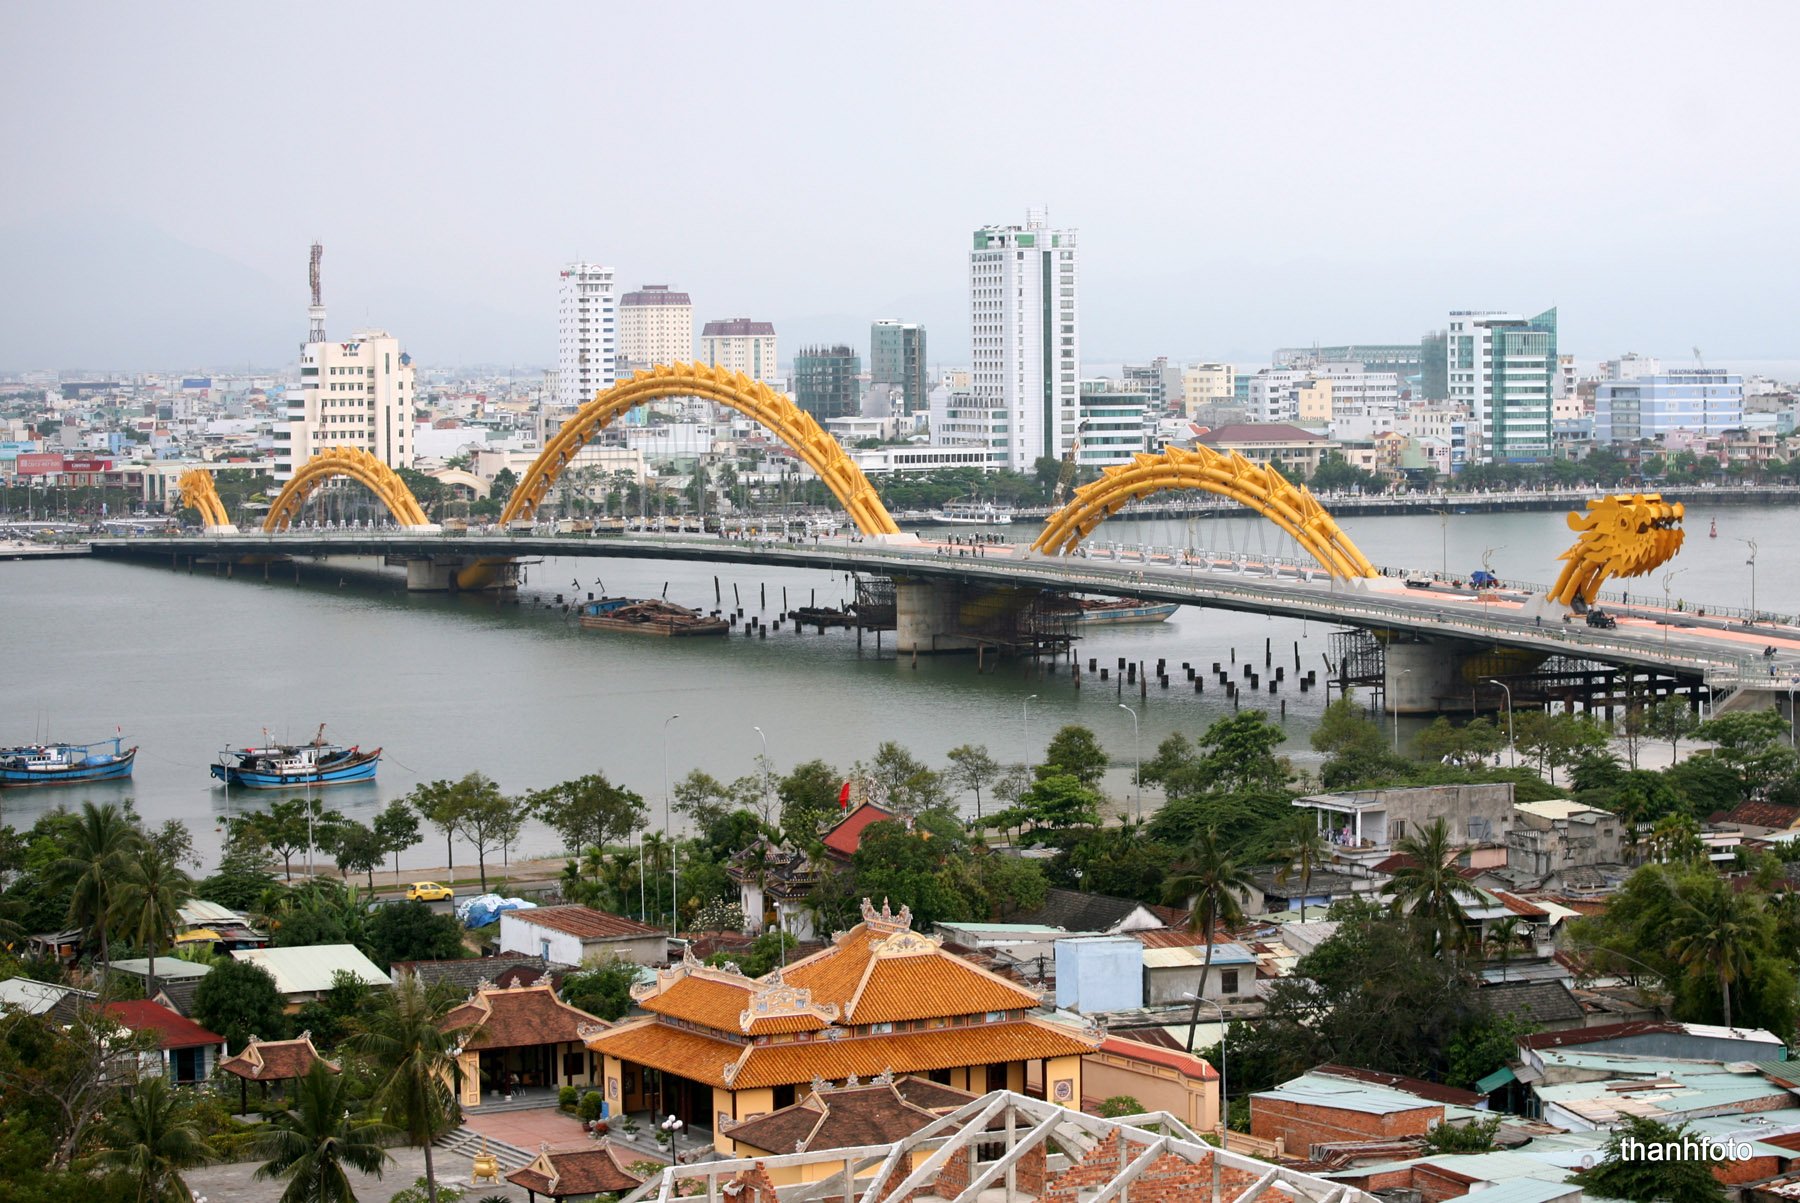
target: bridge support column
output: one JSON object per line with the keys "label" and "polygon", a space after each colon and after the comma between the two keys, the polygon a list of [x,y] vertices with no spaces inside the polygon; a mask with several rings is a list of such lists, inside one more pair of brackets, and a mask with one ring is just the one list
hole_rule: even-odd
{"label": "bridge support column", "polygon": [[1483,651],[1480,645],[1453,639],[1395,640],[1386,643],[1384,655],[1385,713],[1414,715],[1497,709],[1503,705],[1504,692],[1492,686],[1481,686],[1472,661]]}
{"label": "bridge support column", "polygon": [[457,572],[465,565],[461,560],[421,559],[406,560],[407,592],[447,592],[455,589]]}
{"label": "bridge support column", "polygon": [[957,591],[931,580],[895,578],[896,621],[895,640],[897,654],[901,655],[967,651],[976,649],[979,641],[953,633],[957,628]]}

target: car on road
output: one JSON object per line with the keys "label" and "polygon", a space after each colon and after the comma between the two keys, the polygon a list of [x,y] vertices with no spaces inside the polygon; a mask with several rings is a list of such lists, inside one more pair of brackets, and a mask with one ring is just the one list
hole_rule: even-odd
{"label": "car on road", "polygon": [[1603,629],[1615,629],[1618,621],[1610,614],[1600,609],[1593,609],[1587,613],[1586,622],[1589,627]]}
{"label": "car on road", "polygon": [[430,901],[452,900],[455,894],[450,887],[431,881],[412,882],[406,893],[407,900]]}

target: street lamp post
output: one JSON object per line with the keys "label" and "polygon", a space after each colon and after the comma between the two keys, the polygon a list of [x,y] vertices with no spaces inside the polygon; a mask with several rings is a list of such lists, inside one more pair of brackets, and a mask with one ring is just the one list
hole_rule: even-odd
{"label": "street lamp post", "polygon": [[1687,569],[1683,568],[1665,573],[1662,577],[1662,584],[1665,596],[1665,614],[1663,622],[1663,645],[1666,651],[1668,643],[1669,628],[1672,622],[1672,609],[1671,604],[1672,582],[1675,577]]}
{"label": "street lamp post", "polygon": [[1137,712],[1130,706],[1120,703],[1118,707],[1132,715],[1134,739],[1134,779],[1135,813],[1136,820],[1141,822],[1141,750],[1139,740],[1139,720]]}
{"label": "street lamp post", "polygon": [[761,742],[762,754],[762,789],[761,793],[763,808],[766,814],[768,807],[769,766],[767,741],[766,735],[760,726],[753,726],[753,730],[757,733]]}
{"label": "street lamp post", "polygon": [[1756,589],[1756,559],[1758,547],[1757,542],[1753,539],[1743,539],[1749,550],[1749,556],[1746,562],[1750,570],[1750,613],[1749,620],[1752,625],[1757,621]]}
{"label": "street lamp post", "polygon": [[[1397,690],[1389,690],[1389,698],[1393,729],[1393,752],[1397,757],[1399,753],[1399,727],[1398,722],[1399,716]],[[1402,669],[1396,676],[1396,685],[1399,677],[1410,674],[1411,669]]]}
{"label": "street lamp post", "polygon": [[[1228,1148],[1228,1107],[1228,1054],[1227,1045],[1228,1023],[1220,1003],[1199,996],[1192,992],[1184,992],[1182,997],[1197,1004],[1211,1005],[1217,1012],[1220,1024],[1220,1099],[1219,1116],[1221,1148]],[[1188,1053],[1193,1054],[1194,1032],[1191,1024],[1188,1043]]]}
{"label": "street lamp post", "polygon": [[1023,746],[1022,767],[1030,769],[1029,713],[1028,709],[1030,702],[1038,699],[1039,695],[1029,695],[1022,703],[1022,731]]}
{"label": "street lamp post", "polygon": [[672,839],[669,768],[668,728],[670,724],[681,717],[678,713],[665,719],[662,731],[663,753],[663,776],[665,811],[664,836],[671,855],[671,937],[677,936],[678,918],[678,861]]}
{"label": "street lamp post", "polygon": [[1483,682],[1493,683],[1506,692],[1507,734],[1509,758],[1509,766],[1516,767],[1516,750],[1514,742],[1513,711],[1511,690],[1508,684],[1493,677],[1484,677]]}

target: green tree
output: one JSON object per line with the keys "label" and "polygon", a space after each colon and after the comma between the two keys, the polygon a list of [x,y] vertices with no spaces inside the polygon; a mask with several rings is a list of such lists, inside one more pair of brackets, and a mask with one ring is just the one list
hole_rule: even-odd
{"label": "green tree", "polygon": [[564,977],[560,993],[564,1002],[610,1023],[624,1017],[631,1008],[630,988],[637,980],[640,966],[615,955],[608,960],[583,968]]}
{"label": "green tree", "polygon": [[191,1104],[174,1090],[165,1076],[155,1076],[139,1081],[130,1093],[114,1097],[97,1132],[102,1148],[96,1159],[102,1167],[128,1174],[136,1184],[138,1203],[188,1203],[192,1196],[181,1172],[203,1164],[215,1155],[196,1122]]}
{"label": "green tree", "polygon": [[388,850],[382,838],[372,828],[354,820],[347,820],[345,825],[338,833],[334,843],[333,856],[340,873],[346,877],[358,871],[366,874],[369,889],[373,891],[373,870],[380,865]]}
{"label": "green tree", "polygon": [[229,840],[222,854],[216,871],[195,886],[195,895],[239,911],[248,911],[255,907],[265,892],[278,882],[264,867],[264,855],[253,847],[247,847],[241,841]]}
{"label": "green tree", "polygon": [[158,949],[165,943],[172,942],[174,929],[179,920],[179,907],[193,896],[192,879],[163,851],[151,843],[139,843],[126,855],[118,888],[118,903],[122,915],[126,917],[126,930],[135,941],[145,947],[148,958],[146,995],[153,998],[157,992],[156,959]]}
{"label": "green tree", "polygon": [[48,879],[52,888],[70,892],[67,919],[81,929],[85,937],[98,938],[101,962],[110,963],[109,933],[118,918],[118,891],[126,861],[143,837],[128,812],[110,803],[98,805],[85,801],[67,833],[66,854],[53,865]]}
{"label": "green tree", "polygon": [[453,1000],[433,996],[415,974],[405,974],[397,986],[384,992],[364,1031],[352,1040],[353,1048],[371,1060],[378,1074],[375,1098],[388,1122],[404,1133],[407,1143],[423,1148],[429,1198],[435,1203],[437,1195],[431,1143],[455,1122],[455,1087],[462,1073],[451,1051],[460,1038],[457,1029],[446,1029],[444,1022]]}
{"label": "green tree", "polygon": [[1024,838],[1028,843],[1058,842],[1072,829],[1098,827],[1103,799],[1096,791],[1074,775],[1062,772],[1044,772],[1045,766],[1040,766],[1040,776],[1021,795],[1014,805],[989,817],[989,823],[1007,830],[1022,828]]}
{"label": "green tree", "polygon": [[453,843],[461,817],[471,795],[472,778],[488,781],[481,774],[475,773],[456,782],[443,779],[417,785],[409,794],[406,800],[410,808],[443,834],[446,841],[446,869],[454,868]]}
{"label": "green tree", "polygon": [[1770,943],[1770,926],[1760,893],[1739,892],[1721,878],[1694,878],[1694,887],[1679,893],[1669,948],[1679,963],[1691,971],[1710,972],[1717,982],[1722,1003],[1723,1025],[1733,1026],[1732,986],[1752,970],[1753,957]]}
{"label": "green tree", "polygon": [[780,821],[782,830],[790,838],[806,844],[814,840],[823,824],[836,821],[840,814],[838,799],[844,778],[837,769],[821,760],[814,759],[795,766],[777,785],[777,795],[781,804]]}
{"label": "green tree", "polygon": [[1367,782],[1393,779],[1405,773],[1411,763],[1394,755],[1380,728],[1365,715],[1351,696],[1345,694],[1326,708],[1310,739],[1311,747],[1327,757],[1320,773],[1321,784],[1328,789],[1346,788]]}
{"label": "green tree", "polygon": [[1000,767],[984,745],[971,745],[965,744],[952,749],[946,754],[950,765],[946,775],[955,787],[974,792],[976,807],[976,824],[980,826],[982,807],[981,791],[1000,775]]}
{"label": "green tree", "polygon": [[1204,750],[1199,767],[1201,777],[1210,782],[1212,792],[1229,793],[1284,789],[1290,774],[1289,766],[1274,754],[1285,738],[1285,732],[1261,710],[1242,710],[1234,715],[1215,721],[1201,737],[1199,745]]}
{"label": "green tree", "polygon": [[1715,717],[1697,727],[1695,733],[1698,738],[1713,742],[1716,746],[1710,755],[1737,774],[1741,796],[1745,799],[1764,798],[1778,785],[1794,780],[1797,755],[1785,742],[1789,724],[1774,711],[1737,711]]}
{"label": "green tree", "polygon": [[266,1161],[254,1172],[256,1181],[288,1180],[278,1203],[355,1203],[356,1195],[348,1170],[379,1175],[389,1156],[381,1145],[385,1127],[353,1115],[354,1095],[352,1077],[333,1072],[321,1062],[317,1062],[296,1084],[291,1109],[271,1119],[259,1148]]}
{"label": "green tree", "polygon": [[391,902],[378,908],[369,923],[369,939],[375,954],[374,959],[386,969],[399,962],[422,960],[453,960],[469,955],[462,939],[462,927],[453,914],[435,913],[428,904],[417,900]]}
{"label": "green tree", "polygon": [[1465,937],[1466,914],[1460,899],[1467,887],[1456,871],[1457,849],[1441,816],[1420,833],[1409,834],[1394,842],[1394,850],[1406,860],[1396,869],[1390,885],[1393,895],[1393,914],[1410,916],[1414,923],[1433,933],[1436,949],[1453,950],[1460,947]]}
{"label": "green tree", "polygon": [[1462,724],[1454,724],[1446,717],[1440,716],[1414,738],[1413,749],[1423,759],[1456,765],[1463,768],[1476,768],[1483,765],[1497,752],[1505,748],[1505,736],[1502,730],[1484,716]]}
{"label": "green tree", "polygon": [[942,805],[947,801],[942,777],[895,741],[884,741],[879,745],[866,775],[876,786],[877,794],[892,813],[908,817]]}
{"label": "green tree", "polygon": [[1645,1118],[1624,1114],[1611,1129],[1604,1158],[1593,1168],[1578,1172],[1569,1180],[1580,1185],[1585,1196],[1629,1201],[1635,1203],[1724,1203],[1728,1194],[1711,1170],[1719,1162],[1704,1157],[1703,1141],[1689,1134],[1689,1125],[1673,1127]]}
{"label": "green tree", "polygon": [[373,819],[373,830],[381,845],[383,855],[393,855],[397,883],[400,877],[399,854],[420,842],[421,836],[419,816],[407,799],[401,798],[389,802]]}
{"label": "green tree", "polygon": [[[479,772],[469,774],[456,783],[451,792],[454,799],[447,815],[451,831],[465,839],[476,850],[481,891],[486,892],[485,858],[491,853],[509,848],[517,839],[523,823],[522,809],[516,801],[505,796],[494,781]],[[438,822],[438,816],[430,815],[434,823]]]}
{"label": "green tree", "polygon": [[1672,760],[1678,758],[1680,741],[1691,736],[1700,724],[1690,703],[1680,697],[1670,696],[1657,702],[1649,709],[1646,724],[1647,734],[1670,743]]}
{"label": "green tree", "polygon": [[284,1001],[269,973],[258,964],[226,958],[217,963],[200,981],[194,995],[194,1018],[203,1026],[223,1036],[228,1047],[240,1049],[253,1037],[268,1040],[285,1038],[288,1027]]}
{"label": "green tree", "polygon": [[502,468],[494,477],[490,485],[490,499],[497,502],[504,503],[509,501],[518,483],[518,478],[511,468]]}
{"label": "green tree", "polygon": [[1103,1118],[1120,1118],[1128,1116],[1144,1114],[1147,1108],[1133,1095],[1115,1095],[1104,1099],[1096,1110],[1096,1114]]}
{"label": "green tree", "polygon": [[637,793],[611,783],[603,774],[595,773],[576,778],[528,795],[526,803],[532,813],[562,836],[565,850],[575,853],[586,847],[601,847],[629,838],[630,834],[644,825],[647,813],[644,801]]}
{"label": "green tree", "polygon": [[1301,889],[1300,920],[1306,922],[1306,901],[1314,874],[1331,860],[1330,846],[1318,828],[1316,819],[1310,813],[1296,818],[1279,853],[1280,862],[1275,875],[1276,883],[1285,884],[1291,877],[1298,876]]}
{"label": "green tree", "polygon": [[1478,1153],[1492,1151],[1501,1121],[1499,1115],[1485,1119],[1459,1123],[1440,1123],[1427,1133],[1425,1139],[1426,1148],[1435,1153]]}
{"label": "green tree", "polygon": [[1500,1015],[1478,1009],[1450,1040],[1446,1051],[1447,1065],[1444,1071],[1445,1083],[1458,1088],[1473,1088],[1477,1082],[1518,1057],[1518,1040],[1538,1029],[1536,1025],[1509,1015]]}
{"label": "green tree", "polygon": [[1089,789],[1098,788],[1110,760],[1093,731],[1083,726],[1071,724],[1060,728],[1050,740],[1041,763],[1034,768],[1039,779],[1060,774],[1072,777]]}
{"label": "green tree", "polygon": [[1206,940],[1200,984],[1191,1010],[1187,1049],[1193,1051],[1202,997],[1206,992],[1218,926],[1231,930],[1243,922],[1242,898],[1252,884],[1247,872],[1235,862],[1221,845],[1216,828],[1209,827],[1198,832],[1175,866],[1167,891],[1168,902],[1178,905],[1188,903],[1192,908],[1189,929],[1203,934]]}

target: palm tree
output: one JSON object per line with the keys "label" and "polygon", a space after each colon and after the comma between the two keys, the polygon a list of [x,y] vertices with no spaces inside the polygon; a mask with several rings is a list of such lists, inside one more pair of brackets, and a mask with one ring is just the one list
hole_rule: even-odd
{"label": "palm tree", "polygon": [[1711,878],[1692,891],[1678,887],[1674,934],[1668,947],[1679,963],[1688,969],[1709,968],[1715,971],[1722,998],[1724,1026],[1732,1026],[1732,983],[1750,972],[1754,953],[1761,943],[1759,930],[1766,918],[1761,908],[1761,896],[1751,892],[1739,893],[1721,879]]}
{"label": "palm tree", "polygon": [[1451,949],[1462,943],[1466,914],[1459,896],[1467,887],[1454,868],[1458,850],[1452,842],[1445,821],[1440,817],[1419,835],[1404,836],[1393,844],[1396,851],[1408,860],[1395,871],[1391,884],[1393,895],[1392,909],[1395,914],[1410,914],[1414,919],[1425,921],[1434,929],[1440,949]]}
{"label": "palm tree", "polygon": [[458,1043],[457,1032],[441,1025],[455,999],[433,997],[416,975],[407,974],[383,997],[378,1008],[366,1020],[363,1031],[350,1040],[351,1047],[373,1060],[379,1076],[375,1099],[392,1125],[405,1134],[408,1143],[423,1147],[429,1200],[436,1203],[437,1195],[431,1143],[453,1124],[456,1110],[455,1089],[462,1073],[454,1052]]}
{"label": "palm tree", "polygon": [[121,914],[127,917],[127,934],[146,946],[149,960],[146,996],[153,998],[156,994],[156,957],[159,946],[170,939],[179,919],[178,907],[193,896],[193,880],[178,864],[153,844],[142,842],[127,855],[118,887],[118,902]]}
{"label": "palm tree", "polygon": [[68,855],[55,862],[51,871],[51,887],[71,890],[68,918],[88,935],[98,934],[102,963],[110,963],[109,931],[119,914],[117,906],[118,887],[126,857],[143,836],[127,812],[110,802],[99,806],[85,801],[70,835]]}
{"label": "palm tree", "polygon": [[348,1168],[379,1176],[389,1156],[379,1143],[386,1126],[353,1117],[349,1077],[334,1073],[321,1062],[316,1062],[295,1087],[292,1109],[274,1118],[258,1147],[269,1159],[255,1171],[255,1180],[289,1179],[278,1203],[355,1203],[356,1197]]}
{"label": "palm tree", "polygon": [[180,1172],[205,1163],[216,1156],[215,1150],[206,1142],[187,1102],[174,1091],[164,1076],[144,1078],[129,1095],[121,1095],[106,1115],[99,1133],[102,1149],[97,1160],[103,1167],[124,1173],[137,1184],[137,1203],[188,1203],[192,1196]]}
{"label": "palm tree", "polygon": [[1300,918],[1303,923],[1306,918],[1306,899],[1315,870],[1330,860],[1330,848],[1311,816],[1304,816],[1296,824],[1287,843],[1278,853],[1284,863],[1276,870],[1275,879],[1278,884],[1285,884],[1292,875],[1298,874],[1302,895]]}
{"label": "palm tree", "polygon": [[1493,923],[1486,934],[1486,943],[1494,952],[1502,967],[1503,981],[1507,980],[1507,966],[1516,949],[1516,945],[1522,934],[1521,927],[1521,919],[1510,916]]}
{"label": "palm tree", "polygon": [[1198,833],[1184,852],[1167,887],[1167,898],[1175,903],[1193,899],[1189,929],[1204,934],[1206,941],[1202,973],[1194,995],[1187,1046],[1189,1051],[1193,1050],[1200,1007],[1210,973],[1215,927],[1222,924],[1229,928],[1242,923],[1244,919],[1240,899],[1252,884],[1248,874],[1219,843],[1217,828],[1209,826]]}

